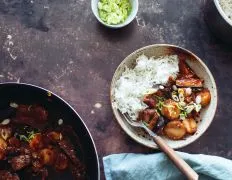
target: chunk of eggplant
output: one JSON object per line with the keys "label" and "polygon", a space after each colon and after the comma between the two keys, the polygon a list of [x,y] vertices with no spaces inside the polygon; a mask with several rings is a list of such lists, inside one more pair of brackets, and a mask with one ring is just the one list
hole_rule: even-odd
{"label": "chunk of eggplant", "polygon": [[61,171],[66,169],[68,166],[68,160],[67,156],[63,153],[59,153],[57,156],[55,163],[55,167],[57,171],[58,170]]}
{"label": "chunk of eggplant", "polygon": [[2,170],[0,170],[0,180],[20,180],[19,176],[15,173],[11,173],[10,171]]}
{"label": "chunk of eggplant", "polygon": [[185,79],[177,79],[176,81],[176,85],[179,87],[203,87],[203,80],[194,78],[189,78]]}
{"label": "chunk of eggplant", "polygon": [[8,143],[11,147],[15,147],[19,148],[21,144],[20,140],[15,137],[12,137],[8,139]]}
{"label": "chunk of eggplant", "polygon": [[147,123],[149,123],[149,122],[156,112],[154,109],[146,109],[142,111],[141,111],[139,115],[139,120],[141,120]]}
{"label": "chunk of eggplant", "polygon": [[152,95],[148,95],[144,97],[143,102],[150,108],[154,108],[155,107],[157,102],[155,102],[157,101],[150,96]]}
{"label": "chunk of eggplant", "polygon": [[13,170],[16,171],[20,170],[30,165],[31,161],[31,157],[28,155],[18,155],[20,156],[13,157],[10,161],[11,165]]}
{"label": "chunk of eggplant", "polygon": [[153,116],[149,122],[148,125],[149,129],[153,130],[157,123],[157,121],[159,117],[157,113],[155,112]]}
{"label": "chunk of eggplant", "polygon": [[186,60],[186,55],[179,55],[179,68],[180,74],[184,76],[184,77],[188,77],[189,78],[195,76],[195,74],[191,68],[187,65]]}
{"label": "chunk of eggplant", "polygon": [[168,122],[168,120],[162,116],[159,116],[159,117],[156,124],[155,128],[153,130],[154,132],[158,132],[161,131]]}

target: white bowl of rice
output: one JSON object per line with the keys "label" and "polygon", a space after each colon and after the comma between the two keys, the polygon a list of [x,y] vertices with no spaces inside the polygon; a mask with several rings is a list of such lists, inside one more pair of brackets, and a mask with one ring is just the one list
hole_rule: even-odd
{"label": "white bowl of rice", "polygon": [[205,17],[205,21],[206,21],[208,25],[210,30],[214,33],[215,36],[227,43],[232,43],[232,0],[206,0],[204,12]]}
{"label": "white bowl of rice", "polygon": [[229,21],[227,22],[231,24],[232,24],[232,0],[219,0],[215,2],[217,3],[215,4],[219,3],[219,5],[221,8],[223,12],[220,13],[223,13],[225,14],[225,20]]}
{"label": "white bowl of rice", "polygon": [[147,91],[153,90],[154,84],[165,84],[170,76],[174,78],[176,77],[179,71],[178,62],[178,54],[184,54],[187,63],[200,78],[204,80],[204,87],[208,88],[211,94],[211,103],[201,113],[201,121],[198,125],[197,132],[193,135],[181,140],[171,140],[162,136],[169,146],[175,149],[186,146],[195,141],[208,129],[215,115],[217,104],[217,90],[214,78],[209,70],[202,60],[188,50],[173,45],[163,44],[157,44],[144,47],[132,53],[123,60],[116,70],[112,80],[110,95],[113,112],[117,121],[123,130],[133,139],[139,143],[148,147],[156,149],[158,148],[151,138],[143,130],[133,127],[127,123],[122,114],[123,113],[128,113],[131,118],[135,120],[140,110],[147,107],[141,102],[141,97],[148,92]]}

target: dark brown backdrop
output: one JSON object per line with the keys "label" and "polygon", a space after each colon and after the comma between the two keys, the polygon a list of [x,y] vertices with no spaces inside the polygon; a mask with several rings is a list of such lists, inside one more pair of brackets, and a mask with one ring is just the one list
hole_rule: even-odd
{"label": "dark brown backdrop", "polygon": [[[140,47],[157,43],[169,43],[181,46],[194,52],[206,63],[214,75],[219,91],[219,102],[216,116],[208,131],[196,142],[180,150],[191,153],[201,153],[221,156],[232,159],[232,140],[231,136],[232,118],[231,110],[232,80],[232,47],[224,44],[213,37],[206,26],[203,15],[204,7],[203,0],[148,0],[140,1],[138,16],[128,27],[118,30],[106,29],[97,22],[91,11],[90,0],[45,0],[41,1],[17,0],[5,0],[6,4],[0,1],[0,82],[11,81],[17,81],[35,84],[47,88],[61,96],[71,104],[79,113],[89,128],[95,141],[99,155],[102,171],[102,157],[114,153],[130,152],[137,153],[149,153],[154,151],[137,144],[124,133],[116,122],[112,114],[109,98],[109,89],[112,76],[119,63],[129,54]],[[99,102],[103,107],[97,109],[94,105]]]}

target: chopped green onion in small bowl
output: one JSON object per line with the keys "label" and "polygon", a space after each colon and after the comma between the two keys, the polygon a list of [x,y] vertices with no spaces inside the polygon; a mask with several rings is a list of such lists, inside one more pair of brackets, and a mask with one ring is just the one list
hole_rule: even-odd
{"label": "chopped green onion in small bowl", "polygon": [[118,28],[123,27],[130,23],[135,17],[137,13],[138,9],[138,0],[92,0],[92,9],[94,14],[98,20],[100,22],[104,25],[111,28]]}
{"label": "chopped green onion in small bowl", "polygon": [[131,11],[131,5],[129,0],[100,0],[98,3],[98,10],[100,18],[106,23],[111,25],[112,24],[114,25],[122,23],[126,20],[129,15]]}

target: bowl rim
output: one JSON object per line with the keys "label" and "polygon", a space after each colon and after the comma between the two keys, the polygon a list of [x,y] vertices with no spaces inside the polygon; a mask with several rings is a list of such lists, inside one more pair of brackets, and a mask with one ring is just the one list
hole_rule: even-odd
{"label": "bowl rim", "polygon": [[215,87],[215,95],[216,93],[215,99],[215,103],[216,105],[214,111],[213,109],[213,114],[211,117],[209,122],[203,131],[195,138],[191,139],[188,143],[179,145],[176,147],[172,147],[173,149],[177,149],[185,147],[191,144],[196,141],[207,131],[213,120],[215,116],[217,110],[218,102],[218,92],[215,80],[212,74],[209,69],[203,61],[197,56],[192,52],[186,49],[176,45],[168,44],[151,44],[153,45],[148,45],[140,48],[134,51],[124,58],[118,66],[115,71],[111,82],[110,89],[110,97],[111,107],[115,118],[118,123],[123,130],[131,138],[138,143],[149,148],[154,149],[159,149],[159,148],[156,144],[155,146],[148,143],[143,143],[139,140],[137,138],[138,136],[136,135],[123,124],[123,121],[119,120],[117,117],[115,112],[116,110],[113,106],[113,82],[116,78],[116,71],[117,73],[119,69],[124,63],[128,57],[133,55],[144,50],[148,48],[159,47],[170,47],[179,49],[194,57],[195,59],[199,61],[199,62],[204,68],[209,76],[211,81],[212,81],[212,86]]}
{"label": "bowl rim", "polygon": [[220,14],[227,23],[232,27],[232,19],[228,19],[230,18],[226,15],[219,2],[219,0],[214,0],[215,5]]}
{"label": "bowl rim", "polygon": [[[94,4],[96,1],[100,1],[98,0],[91,0],[91,6],[92,12],[99,22],[103,25],[109,28],[116,29],[124,27],[131,23],[135,18],[137,14],[139,5],[139,1],[137,0],[133,0],[131,1],[135,1],[135,7],[133,7],[131,13],[134,12],[134,15],[130,18],[132,19],[126,22],[126,20],[122,23],[114,25],[112,25],[108,24],[101,20],[101,19],[98,14],[99,13],[95,13],[94,8],[95,10],[94,5]],[[127,19],[129,17],[128,15]]]}
{"label": "bowl rim", "polygon": [[0,82],[0,86],[3,85],[21,85],[34,88],[42,90],[47,92],[51,92],[53,96],[54,96],[66,104],[75,114],[80,120],[83,125],[85,128],[89,136],[93,146],[97,162],[98,180],[100,180],[100,170],[99,159],[97,149],[92,136],[87,126],[83,120],[74,108],[66,101],[58,95],[55,93],[54,92],[42,87],[28,83],[9,82],[2,82],[1,84]]}

